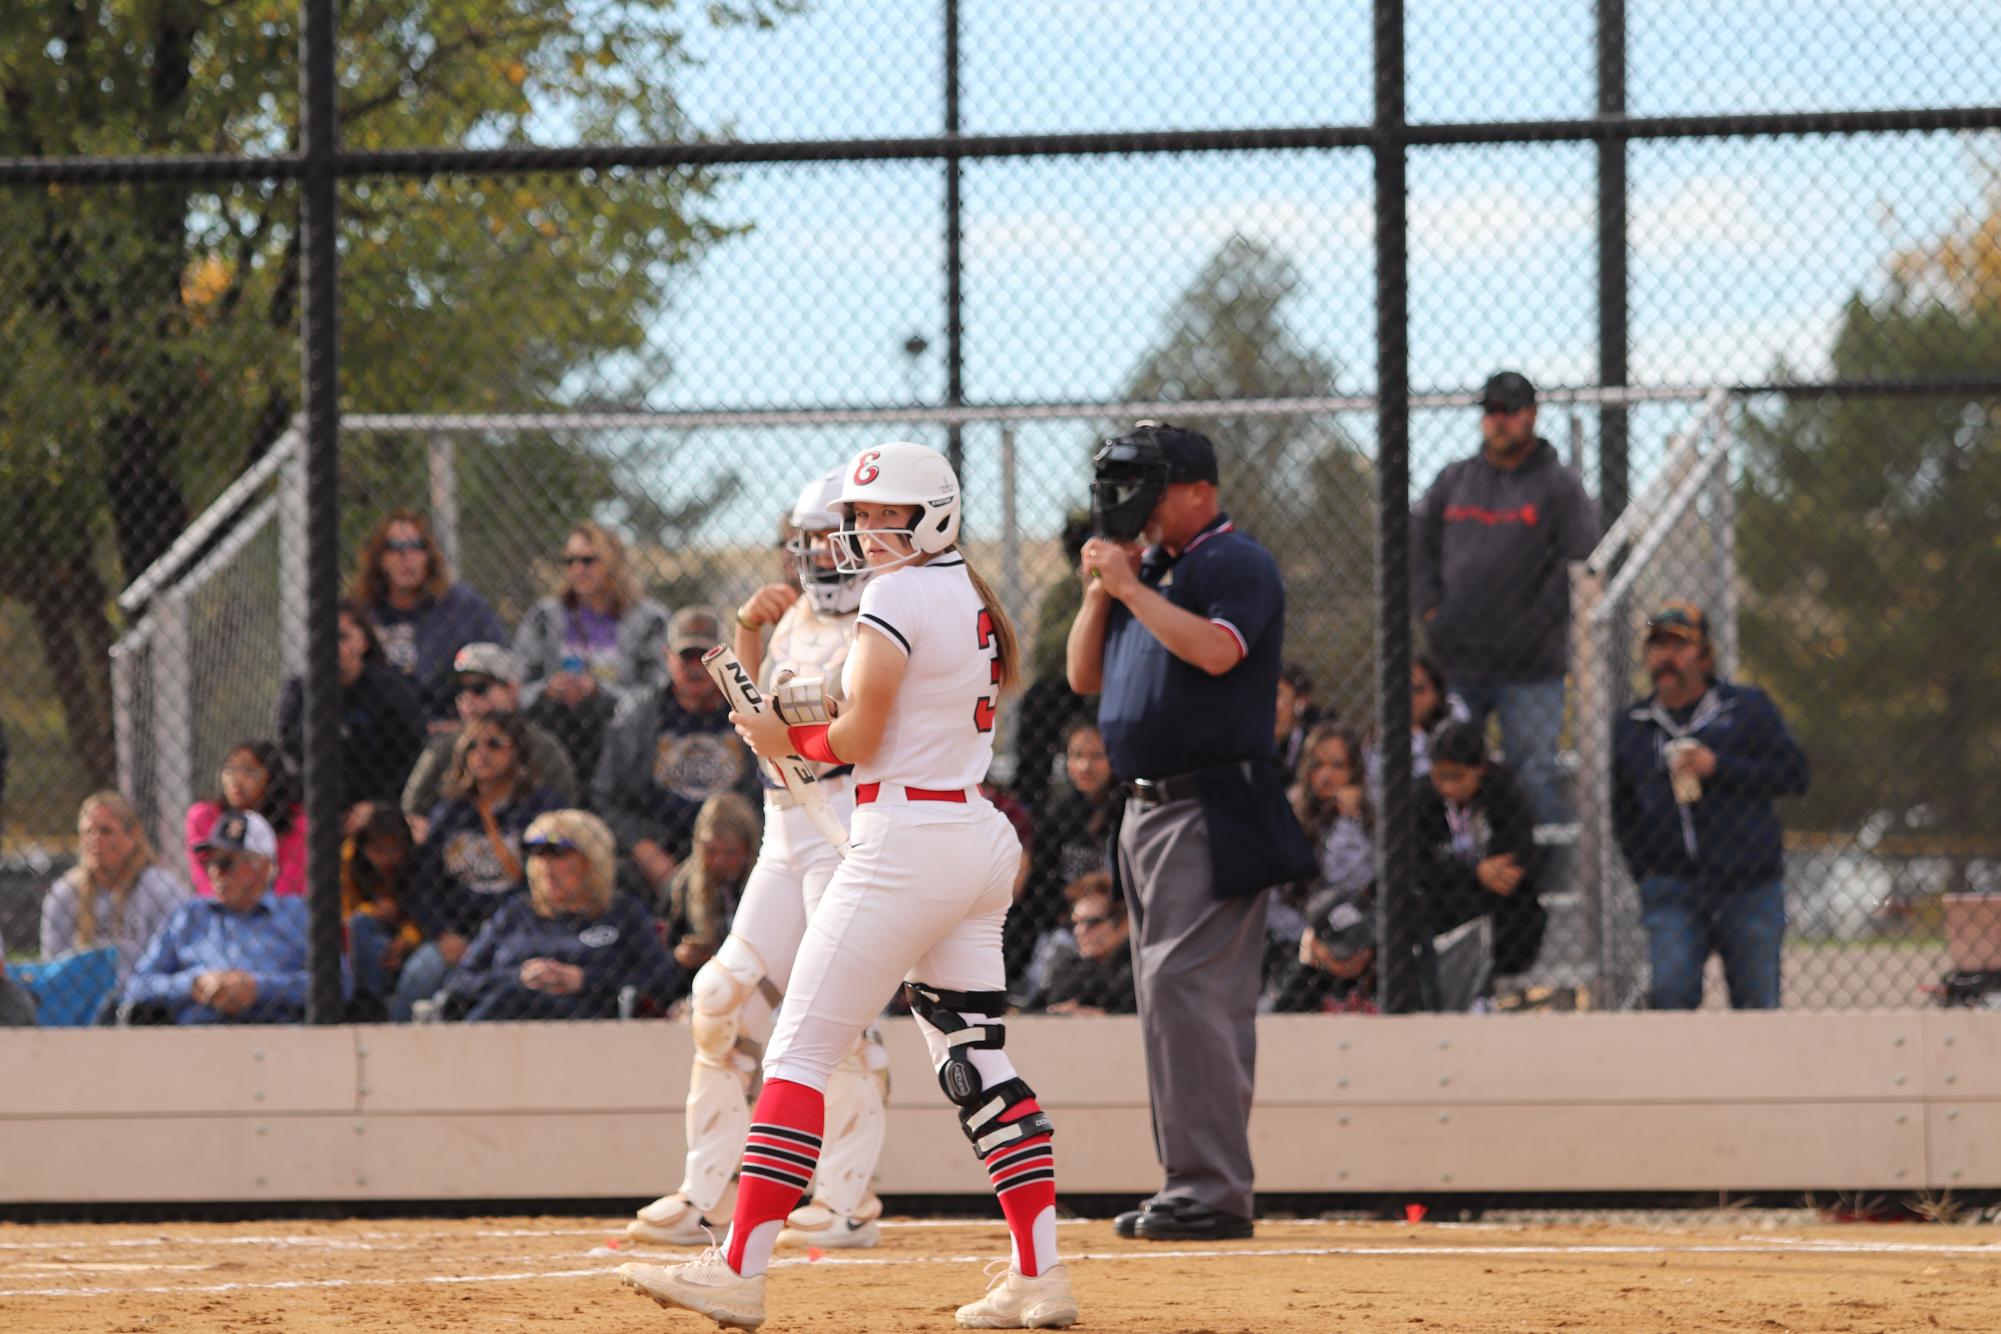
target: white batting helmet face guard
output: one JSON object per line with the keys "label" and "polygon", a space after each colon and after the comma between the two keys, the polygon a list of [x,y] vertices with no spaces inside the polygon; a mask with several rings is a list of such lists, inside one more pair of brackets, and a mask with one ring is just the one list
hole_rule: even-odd
{"label": "white batting helmet face guard", "polygon": [[844,471],[837,467],[809,483],[800,494],[789,517],[792,530],[785,543],[802,588],[818,613],[837,616],[852,613],[858,608],[863,587],[873,568],[854,571],[841,568],[834,558],[835,542],[829,539],[843,526],[838,505]]}
{"label": "white batting helmet face guard", "polygon": [[[869,544],[857,536],[853,506],[861,504],[915,507],[920,512],[908,527],[893,529],[870,528],[866,531],[876,538],[901,538],[909,550],[899,558],[872,564],[875,570],[895,567],[923,555],[936,555],[952,548],[958,539],[961,507],[959,482],[948,461],[938,451],[916,443],[896,441],[873,446],[858,453],[844,471],[839,498],[843,520],[841,538],[835,542],[836,561],[845,570],[870,566]],[[889,543],[879,543],[881,549],[894,550]]]}

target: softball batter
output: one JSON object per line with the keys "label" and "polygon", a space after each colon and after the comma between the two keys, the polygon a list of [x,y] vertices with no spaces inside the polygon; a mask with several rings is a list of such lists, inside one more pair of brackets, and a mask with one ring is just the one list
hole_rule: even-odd
{"label": "softball batter", "polygon": [[[641,1209],[626,1230],[635,1239],[678,1245],[707,1245],[710,1227],[725,1227],[733,1209],[735,1180],[764,1048],[809,918],[841,858],[788,791],[765,775],[763,842],[727,938],[694,979],[689,1009],[696,1050],[686,1106],[687,1159],[681,1188]],[[764,585],[738,610],[734,649],[769,699],[776,683],[789,677],[822,679],[838,699],[840,669],[848,655],[864,585],[873,571],[837,569],[831,545],[843,473],[838,468],[808,484],[793,507],[788,545],[805,597],[783,584]],[[877,1239],[881,1204],[869,1188],[885,1131],[883,1096],[888,1058],[872,1027],[852,1046],[827,1079],[826,1148],[820,1159],[811,1203],[795,1209],[780,1240],[829,1248],[871,1246]],[[854,809],[845,765],[819,764],[817,784],[844,827]],[[762,638],[772,629],[768,653]]]}
{"label": "softball batter", "polygon": [[875,571],[861,598],[856,643],[844,666],[845,703],[831,723],[791,725],[771,713],[731,717],[755,752],[856,766],[851,848],[810,916],[764,1066],[764,1084],[752,1117],[727,1241],[688,1265],[622,1265],[622,1281],[662,1303],[704,1313],[721,1325],[751,1329],[764,1321],[765,1271],[781,1225],[807,1185],[820,1157],[830,1076],[901,981],[947,1093],[992,1181],[1012,1236],[1012,1260],[983,1297],[957,1310],[959,1324],[979,1328],[1059,1328],[1073,1324],[1079,1311],[1055,1249],[1053,1125],[1006,1056],[1001,932],[1020,856],[1010,824],[976,789],[989,766],[998,696],[1015,680],[1019,656],[1012,627],[997,600],[956,549],[961,508],[958,480],[941,454],[920,445],[895,441],[862,451],[847,467],[839,499],[844,520],[835,555],[844,568]]}

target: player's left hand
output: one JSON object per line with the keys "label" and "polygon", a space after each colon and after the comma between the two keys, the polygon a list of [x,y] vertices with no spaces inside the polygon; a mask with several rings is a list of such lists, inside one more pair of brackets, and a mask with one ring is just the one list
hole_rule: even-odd
{"label": "player's left hand", "polygon": [[733,711],[728,715],[738,734],[759,758],[769,760],[782,759],[794,753],[786,726],[774,711],[768,709],[753,715]]}

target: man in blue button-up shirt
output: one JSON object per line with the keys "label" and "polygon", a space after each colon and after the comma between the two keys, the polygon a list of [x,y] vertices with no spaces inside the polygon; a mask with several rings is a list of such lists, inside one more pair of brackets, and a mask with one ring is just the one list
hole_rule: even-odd
{"label": "man in blue button-up shirt", "polygon": [[221,818],[196,850],[216,890],[216,898],[190,900],[177,909],[146,948],[125,988],[126,1013],[133,1022],[214,1023],[294,1023],[303,1020],[307,983],[307,916],[302,899],[278,897],[271,892],[277,840],[269,824],[257,813],[231,811]]}

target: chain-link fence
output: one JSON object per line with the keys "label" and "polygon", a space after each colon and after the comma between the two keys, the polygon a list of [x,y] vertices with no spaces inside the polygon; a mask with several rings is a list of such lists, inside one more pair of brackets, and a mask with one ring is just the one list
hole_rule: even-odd
{"label": "chain-link fence", "polygon": [[[1201,428],[1220,449],[1224,507],[1275,555],[1287,587],[1286,670],[1273,736],[1325,874],[1273,896],[1266,1001],[1273,1010],[1368,1008],[1377,998],[1376,915],[1401,913],[1417,939],[1426,1003],[1442,1008],[1897,1007],[2001,995],[1992,773],[2001,758],[2001,697],[1982,627],[2001,493],[1994,463],[2001,381],[2001,19],[1860,3],[1801,26],[1762,10],[1571,2],[1487,13],[1272,2],[1151,24],[1120,8],[908,4],[855,13],[772,2],[687,17],[638,5],[380,7],[341,16],[338,156],[299,143],[293,16],[25,15],[0,31],[9,106],[0,189],[0,464],[8,479],[0,583],[8,748],[0,936],[44,1023],[299,1018],[307,1006],[306,673],[336,638],[339,785],[314,814],[338,827],[342,1014],[360,1018],[643,1016],[672,1013],[726,926],[760,842],[760,784],[692,662],[762,585],[798,580],[782,525],[807,481],[885,437],[936,444],[961,467],[969,553],[1021,626],[1029,686],[1004,712],[990,787],[1023,834],[1022,879],[1006,942],[1011,994],[1026,1008],[1130,1010],[1119,902],[1098,880],[1117,780],[1062,666],[1093,441],[1153,415]],[[334,327],[308,319],[314,172],[336,178],[339,433],[299,369]],[[1414,625],[1412,788],[1384,784],[1383,606]],[[273,906],[232,910],[217,881],[257,865],[268,833]],[[1373,185],[1394,169],[1406,227],[1380,226]],[[1402,38],[1370,98],[1370,41],[1385,20]],[[315,542],[338,547],[338,587],[313,575]],[[1408,515],[1379,486],[1408,471]],[[337,533],[315,510],[337,476]]]}

